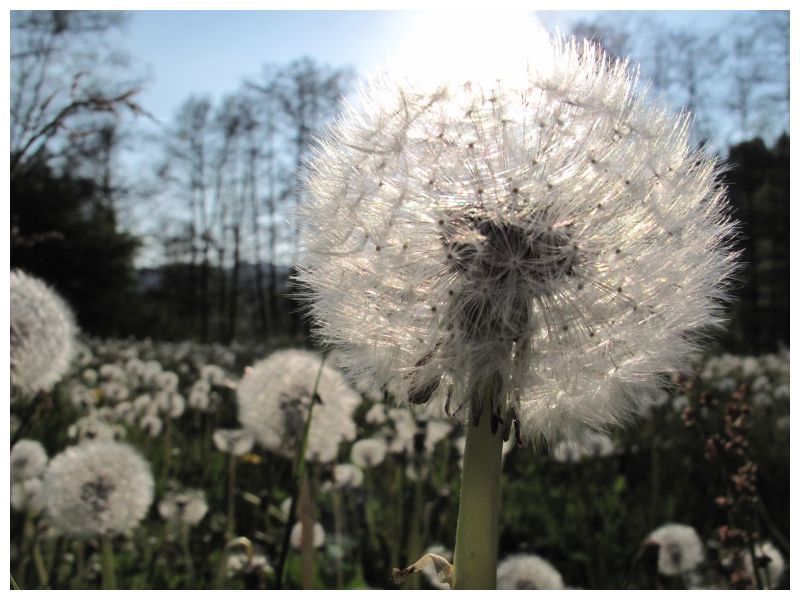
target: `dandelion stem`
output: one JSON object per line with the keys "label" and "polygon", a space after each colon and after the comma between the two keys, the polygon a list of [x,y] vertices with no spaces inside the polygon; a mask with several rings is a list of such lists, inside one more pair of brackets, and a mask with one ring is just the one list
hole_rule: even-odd
{"label": "dandelion stem", "polygon": [[496,589],[498,534],[498,521],[500,505],[500,484],[502,445],[501,431],[492,432],[491,401],[483,401],[483,410],[476,426],[471,418],[467,426],[466,443],[462,476],[454,558],[455,575],[453,588],[458,589]]}
{"label": "dandelion stem", "polygon": [[41,589],[47,589],[49,581],[48,573],[41,551],[38,535],[33,544],[32,552],[33,554],[33,559]]}
{"label": "dandelion stem", "polygon": [[116,589],[116,584],[114,560],[112,540],[110,536],[104,536],[102,539],[102,576],[103,590]]}
{"label": "dandelion stem", "polygon": [[227,516],[226,543],[235,537],[235,502],[236,480],[236,467],[237,457],[231,453],[228,457],[228,499]]}
{"label": "dandelion stem", "polygon": [[196,585],[195,579],[194,566],[189,543],[189,525],[182,521],[180,534],[181,536],[181,544],[185,559],[189,582],[189,585]]}
{"label": "dandelion stem", "polygon": [[293,474],[293,491],[290,509],[285,528],[277,574],[276,589],[282,589],[283,580],[290,542],[290,535],[297,506],[299,493],[305,470],[305,458],[312,418],[314,405],[318,400],[317,390],[327,356],[323,355],[320,364],[314,385],[302,439],[299,447]]}
{"label": "dandelion stem", "polygon": [[301,524],[301,546],[302,568],[302,589],[308,590],[313,588],[314,574],[314,524],[312,500],[309,482],[307,473],[304,473],[301,483],[299,502],[299,520]]}

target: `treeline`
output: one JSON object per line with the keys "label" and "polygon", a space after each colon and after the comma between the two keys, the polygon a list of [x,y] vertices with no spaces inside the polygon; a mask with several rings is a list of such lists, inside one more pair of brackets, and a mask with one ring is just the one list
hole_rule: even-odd
{"label": "treeline", "polygon": [[[297,305],[291,300],[289,278],[302,224],[292,221],[292,209],[299,203],[303,165],[315,135],[338,110],[339,98],[350,89],[351,71],[322,66],[307,58],[285,65],[269,65],[216,104],[206,98],[190,97],[156,139],[137,140],[129,115],[148,116],[136,102],[139,80],[119,80],[120,57],[104,46],[104,36],[124,23],[124,14],[80,11],[12,12],[11,263],[51,282],[72,304],[83,329],[93,334],[229,342],[280,336],[303,337],[307,332]],[[770,134],[788,111],[775,108],[776,120],[768,127],[750,115],[741,121],[751,140],[736,144],[722,154],[730,164],[726,175],[734,216],[742,223],[738,241],[744,263],[731,312],[731,326],[719,342],[724,349],[752,353],[771,350],[788,340],[789,296],[789,137]],[[678,53],[673,55],[659,85],[675,96],[695,90],[685,105],[700,107],[709,99],[706,79],[679,69]],[[126,144],[142,145],[153,158],[144,172],[130,173],[119,157]],[[630,37],[613,37],[607,27],[583,24],[584,34],[622,52]],[[762,107],[776,87],[765,77],[740,104]],[[92,80],[84,74],[91,63]]]}

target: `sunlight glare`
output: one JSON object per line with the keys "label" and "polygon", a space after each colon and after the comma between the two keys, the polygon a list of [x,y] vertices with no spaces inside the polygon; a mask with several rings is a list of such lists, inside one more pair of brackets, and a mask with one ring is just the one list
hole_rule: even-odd
{"label": "sunlight glare", "polygon": [[[531,56],[536,56],[536,45],[545,44],[546,35],[534,13],[505,12],[495,13],[459,13],[429,12],[419,16],[403,43],[389,58],[384,68],[396,74],[408,76],[422,82],[435,83],[444,79],[480,80],[500,77],[525,65]],[[541,53],[542,58],[549,55],[548,51]]]}

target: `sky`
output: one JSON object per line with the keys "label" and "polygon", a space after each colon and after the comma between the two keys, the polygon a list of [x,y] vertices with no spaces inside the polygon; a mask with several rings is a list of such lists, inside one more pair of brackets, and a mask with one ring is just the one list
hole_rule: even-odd
{"label": "sky", "polygon": [[[169,121],[183,102],[192,94],[208,94],[214,99],[237,89],[244,77],[257,77],[264,63],[284,64],[306,55],[332,67],[351,65],[360,75],[390,64],[397,54],[433,43],[429,36],[436,35],[426,23],[432,19],[420,12],[373,11],[132,11],[130,20],[118,40],[131,57],[133,66],[147,74],[146,84],[139,98],[141,105],[162,122]],[[513,17],[471,12],[433,16],[433,21],[443,40],[475,38],[475,48],[487,44],[486,32],[475,32],[476,21],[495,23],[494,35],[502,35],[503,22],[518,20]],[[657,11],[652,14],[666,24],[713,27],[729,17],[731,12],[697,11]],[[568,30],[576,20],[594,18],[603,11],[542,11],[520,15],[521,19],[541,23],[549,30]],[[450,52],[449,46],[439,46],[441,53]]]}

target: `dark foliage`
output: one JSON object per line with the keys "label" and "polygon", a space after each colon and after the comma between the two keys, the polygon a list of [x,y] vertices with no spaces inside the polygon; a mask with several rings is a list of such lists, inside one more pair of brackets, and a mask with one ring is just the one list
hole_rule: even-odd
{"label": "dark foliage", "polygon": [[31,162],[22,167],[12,176],[10,184],[11,214],[11,266],[42,278],[62,294],[72,307],[82,329],[90,333],[104,336],[128,333],[135,328],[137,306],[134,295],[135,273],[132,260],[140,241],[118,228],[114,209],[105,202],[97,183],[91,179],[74,176],[69,173],[58,174],[42,162]]}

